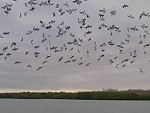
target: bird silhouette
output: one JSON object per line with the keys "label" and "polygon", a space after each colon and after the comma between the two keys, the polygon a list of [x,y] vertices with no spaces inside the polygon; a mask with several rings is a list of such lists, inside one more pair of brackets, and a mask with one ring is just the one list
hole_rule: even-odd
{"label": "bird silhouette", "polygon": [[125,4],[121,7],[126,8],[130,7],[128,6],[130,5]]}
{"label": "bird silhouette", "polygon": [[38,71],[42,69],[43,67],[44,66],[39,66],[41,67],[38,67],[36,71]]}

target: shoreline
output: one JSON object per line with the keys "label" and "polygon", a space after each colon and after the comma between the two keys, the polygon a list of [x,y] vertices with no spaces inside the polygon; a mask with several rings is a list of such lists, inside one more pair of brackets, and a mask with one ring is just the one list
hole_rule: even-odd
{"label": "shoreline", "polygon": [[140,100],[150,100],[150,91],[136,91],[132,90],[134,91],[90,91],[74,92],[21,92],[5,93],[0,93],[0,99],[59,99],[76,100],[129,100],[127,101],[133,100],[131,101],[135,100],[139,101]]}

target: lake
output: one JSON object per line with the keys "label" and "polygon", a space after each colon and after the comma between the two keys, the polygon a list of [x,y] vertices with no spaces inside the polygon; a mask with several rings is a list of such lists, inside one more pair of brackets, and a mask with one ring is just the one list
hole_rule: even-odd
{"label": "lake", "polygon": [[48,100],[41,99],[43,100],[37,99],[38,100],[30,99],[1,99],[0,102],[0,113],[150,113],[150,101],[111,101],[93,100],[55,100],[47,99]]}

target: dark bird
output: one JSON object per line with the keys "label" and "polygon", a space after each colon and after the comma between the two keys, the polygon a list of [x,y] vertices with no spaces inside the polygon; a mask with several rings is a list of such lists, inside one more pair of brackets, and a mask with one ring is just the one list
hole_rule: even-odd
{"label": "dark bird", "polygon": [[11,54],[12,53],[7,53],[6,56],[10,56]]}
{"label": "dark bird", "polygon": [[91,34],[93,32],[91,31],[88,31],[84,33],[88,34]]}
{"label": "dark bird", "polygon": [[20,19],[21,17],[21,12],[20,14]]}
{"label": "dark bird", "polygon": [[130,14],[131,15],[127,15],[128,18],[130,19],[134,19],[135,17]]}
{"label": "dark bird", "polygon": [[143,70],[144,69],[140,68],[140,71],[143,75]]}
{"label": "dark bird", "polygon": [[33,45],[33,40],[31,40],[31,44]]}
{"label": "dark bird", "polygon": [[67,1],[65,4],[64,2],[64,6],[69,7],[69,5]]}
{"label": "dark bird", "polygon": [[91,28],[93,26],[88,24],[89,25],[85,26],[86,29]]}
{"label": "dark bird", "polygon": [[16,61],[15,64],[20,64],[21,62],[20,61]]}
{"label": "dark bird", "polygon": [[100,56],[97,60],[98,63],[101,59],[101,58]]}
{"label": "dark bird", "polygon": [[147,26],[144,24],[140,27],[144,29],[147,28],[149,27]]}
{"label": "dark bird", "polygon": [[2,54],[4,53],[0,53],[0,56],[4,55]]}
{"label": "dark bird", "polygon": [[70,59],[74,58],[76,56],[71,56]]}
{"label": "dark bird", "polygon": [[22,36],[21,42],[23,42],[23,38]]}
{"label": "dark bird", "polygon": [[117,63],[116,68],[118,68],[119,64],[118,65]]}
{"label": "dark bird", "polygon": [[7,46],[3,48],[3,52],[5,52],[8,48],[8,46]]}
{"label": "dark bird", "polygon": [[65,64],[70,62],[72,61],[68,60],[64,62]]}
{"label": "dark bird", "polygon": [[86,51],[87,54],[87,57],[89,57],[89,51],[87,49],[87,53]]}
{"label": "dark bird", "polygon": [[40,67],[38,67],[36,71],[38,71],[42,69],[44,67],[42,66]]}
{"label": "dark bird", "polygon": [[26,13],[25,11],[24,16],[27,17],[27,12]]}
{"label": "dark bird", "polygon": [[46,60],[41,63],[44,64],[48,62],[47,60]]}
{"label": "dark bird", "polygon": [[82,4],[82,0],[74,0],[73,3],[76,3],[78,5]]}
{"label": "dark bird", "polygon": [[0,37],[0,38],[4,38],[1,34]]}
{"label": "dark bird", "polygon": [[104,14],[99,14],[98,13],[99,17],[103,18],[104,16]]}
{"label": "dark bird", "polygon": [[116,10],[114,10],[110,12],[111,16],[117,15],[116,14]]}
{"label": "dark bird", "polygon": [[16,46],[16,42],[12,42],[11,47],[14,46]]}
{"label": "dark bird", "polygon": [[47,59],[51,57],[51,55],[47,55],[46,58]]}
{"label": "dark bird", "polygon": [[56,15],[54,11],[52,14],[53,14],[53,17],[57,16]]}
{"label": "dark bird", "polygon": [[56,4],[56,8],[59,8],[59,4]]}
{"label": "dark bird", "polygon": [[33,7],[28,11],[34,11],[35,9],[35,7]]}
{"label": "dark bird", "polygon": [[36,49],[40,47],[41,46],[35,46],[34,48]]}
{"label": "dark bird", "polygon": [[84,66],[88,66],[92,63],[88,63]]}
{"label": "dark bird", "polygon": [[105,8],[100,10],[99,8],[99,12],[104,13],[106,12],[106,9]]}
{"label": "dark bird", "polygon": [[30,65],[26,66],[29,68],[32,68],[32,66]]}
{"label": "dark bird", "polygon": [[53,26],[50,25],[45,27],[47,29],[49,29]]}
{"label": "dark bird", "polygon": [[134,60],[129,63],[131,64],[135,62],[135,61]]}
{"label": "dark bird", "polygon": [[16,51],[20,48],[15,48],[15,47],[11,50],[14,51]]}
{"label": "dark bird", "polygon": [[79,63],[77,64],[79,65],[83,65],[83,63],[81,62]]}
{"label": "dark bird", "polygon": [[11,33],[9,32],[3,32],[3,35],[7,35]]}
{"label": "dark bird", "polygon": [[26,51],[25,55],[27,55],[29,52],[30,51]]}
{"label": "dark bird", "polygon": [[8,11],[4,11],[4,13],[8,15],[10,13]]}
{"label": "dark bird", "polygon": [[33,31],[39,31],[41,29],[33,27]]}
{"label": "dark bird", "polygon": [[125,4],[121,7],[126,8],[130,7],[128,6],[130,5]]}
{"label": "dark bird", "polygon": [[44,39],[42,39],[41,43],[45,42],[47,40],[46,36]]}
{"label": "dark bird", "polygon": [[72,62],[75,62],[76,60],[77,59],[73,59]]}
{"label": "dark bird", "polygon": [[123,67],[122,68],[126,66],[126,64],[125,64],[121,66]]}
{"label": "dark bird", "polygon": [[111,58],[109,61],[109,65],[113,64],[114,62]]}
{"label": "dark bird", "polygon": [[125,62],[129,61],[129,59],[124,59],[121,63],[121,64]]}
{"label": "dark bird", "polygon": [[59,62],[64,58],[62,57],[57,61]]}
{"label": "dark bird", "polygon": [[135,26],[130,28],[130,29],[134,31],[138,31],[139,29]]}

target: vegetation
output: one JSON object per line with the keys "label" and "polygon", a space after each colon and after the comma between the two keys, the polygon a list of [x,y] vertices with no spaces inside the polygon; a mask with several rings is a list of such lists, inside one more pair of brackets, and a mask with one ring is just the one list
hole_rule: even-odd
{"label": "vegetation", "polygon": [[75,93],[67,92],[69,93],[65,92],[46,92],[48,93],[44,92],[39,93],[37,92],[28,92],[12,93],[0,93],[0,98],[5,98],[22,99],[70,99],[87,100],[150,100],[150,93],[149,91],[145,93],[142,92],[138,93],[140,92],[130,91],[93,91],[91,92],[73,92]]}

